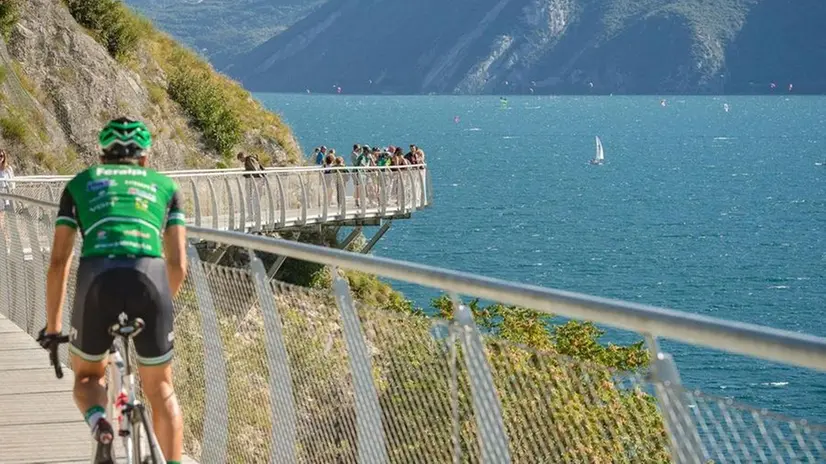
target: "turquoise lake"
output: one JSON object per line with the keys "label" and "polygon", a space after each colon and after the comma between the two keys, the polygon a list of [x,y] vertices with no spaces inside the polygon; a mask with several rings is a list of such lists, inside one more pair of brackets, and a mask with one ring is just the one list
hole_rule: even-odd
{"label": "turquoise lake", "polygon": [[[294,130],[306,153],[322,143],[348,158],[353,143],[408,145],[413,142],[424,148],[433,178],[434,205],[407,221],[396,221],[374,251],[377,255],[457,269],[493,277],[673,308],[717,317],[826,336],[826,234],[826,97],[669,97],[663,108],[658,97],[510,97],[507,110],[500,107],[499,97],[458,97],[440,96],[372,97],[256,94],[265,105],[281,113]],[[663,348],[675,355],[684,383],[711,394],[826,423],[826,375],[666,341]],[[423,307],[438,291],[394,282],[395,286]],[[605,146],[605,166],[590,166],[596,135]],[[611,331],[606,339],[621,341],[638,340],[640,336]]]}

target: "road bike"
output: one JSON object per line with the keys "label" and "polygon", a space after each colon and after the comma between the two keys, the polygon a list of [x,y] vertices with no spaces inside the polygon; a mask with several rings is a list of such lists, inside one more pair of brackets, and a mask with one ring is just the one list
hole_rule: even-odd
{"label": "road bike", "polygon": [[[131,340],[144,329],[146,323],[140,318],[128,319],[124,312],[119,316],[119,322],[111,326],[108,331],[115,339],[109,351],[109,362],[106,376],[107,402],[106,410],[107,416],[115,428],[116,436],[122,439],[125,462],[131,464],[166,464],[154,433],[144,404],[139,400],[132,363],[128,355]],[[55,374],[58,379],[63,377],[62,367],[58,357],[58,345],[69,342],[69,336],[60,336],[50,351],[50,360],[55,370]],[[111,456],[111,460],[100,460],[93,452],[92,464],[114,463],[115,455]]]}

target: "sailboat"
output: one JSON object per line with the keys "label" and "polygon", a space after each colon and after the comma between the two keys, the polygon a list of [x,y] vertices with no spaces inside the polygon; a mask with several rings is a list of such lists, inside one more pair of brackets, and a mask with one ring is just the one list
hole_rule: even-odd
{"label": "sailboat", "polygon": [[590,164],[595,165],[602,165],[604,161],[604,152],[602,143],[599,137],[597,135],[595,138],[596,148],[595,158],[590,161]]}

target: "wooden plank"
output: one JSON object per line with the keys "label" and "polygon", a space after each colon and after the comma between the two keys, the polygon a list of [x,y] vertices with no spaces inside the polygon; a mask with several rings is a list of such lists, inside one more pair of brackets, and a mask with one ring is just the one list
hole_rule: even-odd
{"label": "wooden plank", "polygon": [[[0,464],[58,463],[74,461],[89,461],[91,454],[92,446],[89,428],[81,420],[68,423],[45,423],[21,425],[12,425],[0,426]],[[40,405],[31,405],[32,411],[41,416],[45,414],[45,408]]]}
{"label": "wooden plank", "polygon": [[[47,363],[36,369],[6,370],[0,370],[0,396],[7,395],[14,395],[22,393],[44,393],[61,391],[62,392],[71,392],[73,385],[72,371],[64,368],[64,379],[56,379],[53,368]],[[0,358],[4,354],[0,351]],[[4,413],[0,407],[0,414]]]}
{"label": "wooden plank", "polygon": [[[88,463],[92,452],[92,441],[88,426],[84,422],[72,399],[73,375],[69,369],[65,369],[65,378],[55,379],[53,367],[49,366],[46,352],[39,347],[34,340],[4,317],[0,322],[4,323],[4,331],[0,332],[0,464],[69,463]],[[183,462],[198,464],[186,457]]]}
{"label": "wooden plank", "polygon": [[2,351],[0,357],[0,371],[9,370],[41,369],[50,366],[47,352],[38,346],[37,348],[16,350]]}
{"label": "wooden plank", "polygon": [[2,332],[0,335],[0,351],[39,348],[39,346],[35,340],[25,332]]}
{"label": "wooden plank", "polygon": [[4,318],[4,319],[0,320],[0,333],[19,332],[23,332],[20,328],[9,320]]}
{"label": "wooden plank", "polygon": [[66,423],[82,421],[82,416],[73,402],[69,391],[55,391],[40,393],[21,393],[10,395],[0,395],[0,410],[2,414],[0,418],[0,427],[10,425],[32,425],[51,422]]}

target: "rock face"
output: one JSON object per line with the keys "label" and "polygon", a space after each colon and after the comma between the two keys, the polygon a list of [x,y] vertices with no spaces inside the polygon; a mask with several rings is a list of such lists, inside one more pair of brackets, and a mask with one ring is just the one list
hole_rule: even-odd
{"label": "rock face", "polygon": [[[122,63],[114,59],[85,29],[78,25],[62,2],[53,0],[26,0],[22,5],[20,18],[6,41],[0,44],[0,64],[4,69],[0,126],[3,146],[11,152],[15,169],[19,173],[51,172],[72,173],[94,161],[98,157],[97,133],[107,120],[120,116],[139,118],[146,122],[153,134],[152,164],[165,169],[181,169],[187,167],[214,167],[221,156],[205,146],[202,136],[182,109],[166,95],[167,77],[144,40],[132,58]],[[245,131],[238,149],[253,149],[268,156],[274,164],[284,164],[287,157],[284,149],[275,142],[260,135],[260,130]],[[249,98],[247,113],[262,110]]]}
{"label": "rock face", "polygon": [[456,93],[463,94],[504,93],[697,93],[770,92],[769,83],[777,81],[778,90],[794,82],[796,92],[825,93],[826,32],[820,26],[826,19],[826,3],[818,0],[514,0],[330,0],[307,17],[235,61],[231,72],[253,91],[330,92],[339,85],[344,93]]}
{"label": "rock face", "polygon": [[146,83],[138,73],[118,63],[91,37],[79,26],[61,3],[48,0],[29,0],[23,7],[22,15],[2,53],[3,64],[10,72],[15,67],[14,79],[6,79],[3,92],[19,95],[32,114],[39,111],[41,118],[31,117],[27,121],[31,132],[45,132],[45,136],[31,134],[25,142],[8,140],[20,150],[29,149],[36,154],[32,158],[18,157],[24,172],[57,170],[69,172],[94,160],[98,152],[96,135],[106,120],[122,115],[145,119],[154,136],[152,153],[154,163],[168,169],[184,168],[186,154],[208,153],[197,141],[197,134],[189,128],[187,120],[179,110],[171,105],[164,108],[152,101]]}

